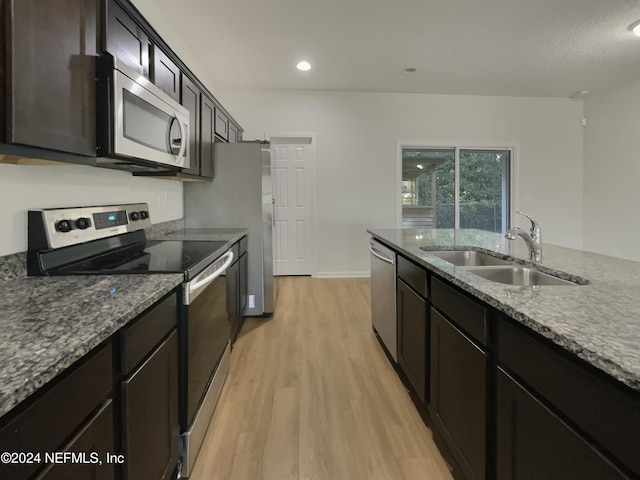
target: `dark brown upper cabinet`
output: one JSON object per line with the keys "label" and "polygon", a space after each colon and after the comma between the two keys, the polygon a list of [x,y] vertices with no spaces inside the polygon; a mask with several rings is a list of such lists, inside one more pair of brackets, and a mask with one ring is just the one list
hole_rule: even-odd
{"label": "dark brown upper cabinet", "polygon": [[229,121],[228,127],[229,131],[228,142],[231,143],[235,143],[239,142],[239,134],[238,127],[232,123],[230,122]]}
{"label": "dark brown upper cabinet", "polygon": [[49,0],[45,2],[34,0],[5,1],[0,1],[0,67],[0,143],[27,146],[86,156],[95,156],[95,59],[99,37],[98,26],[99,0]]}
{"label": "dark brown upper cabinet", "polygon": [[114,0],[109,0],[107,7],[106,50],[113,55],[144,76],[150,79],[150,66],[149,59],[150,41],[148,35],[118,3]]}
{"label": "dark brown upper cabinet", "polygon": [[221,109],[216,108],[215,117],[215,134],[224,140],[228,140],[229,128],[229,119]]}
{"label": "dark brown upper cabinet", "polygon": [[190,164],[189,168],[183,170],[183,173],[196,175],[200,175],[200,130],[199,126],[200,120],[200,91],[196,86],[186,75],[182,75],[181,79],[180,104],[189,111],[190,126],[189,137],[189,154]]}
{"label": "dark brown upper cabinet", "polygon": [[174,99],[188,108],[191,118],[190,147],[190,168],[183,172],[135,172],[141,175],[161,176],[168,178],[193,180],[213,178],[213,141],[240,141],[242,130],[129,0],[0,0],[0,150],[2,163],[39,163],[43,160],[88,165],[96,165],[96,57],[108,53],[148,79]]}
{"label": "dark brown upper cabinet", "polygon": [[161,50],[156,46],[152,49],[153,53],[153,75],[152,73],[153,82],[156,86],[166,93],[176,101],[181,101],[181,72],[175,63]]}
{"label": "dark brown upper cabinet", "polygon": [[214,144],[215,140],[214,129],[216,108],[214,103],[206,96],[202,94],[200,132],[200,150],[201,172],[201,176],[209,178],[213,178],[214,174]]}

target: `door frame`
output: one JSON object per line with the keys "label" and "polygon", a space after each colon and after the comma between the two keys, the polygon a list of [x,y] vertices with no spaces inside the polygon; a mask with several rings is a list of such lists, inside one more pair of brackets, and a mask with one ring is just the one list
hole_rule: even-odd
{"label": "door frame", "polygon": [[[455,177],[455,196],[459,197],[459,150],[467,149],[488,150],[509,150],[511,154],[510,177],[510,190],[509,194],[510,210],[509,214],[510,224],[506,227],[510,228],[514,222],[515,211],[520,210],[519,205],[518,196],[514,193],[519,190],[519,144],[515,142],[500,141],[490,142],[446,141],[424,141],[396,140],[396,192],[395,197],[396,207],[395,212],[396,218],[395,220],[396,228],[402,229],[402,149],[406,147],[429,148],[455,149],[456,168]],[[455,228],[459,228],[458,224]]]}
{"label": "door frame", "polygon": [[[265,133],[264,138],[271,143],[271,138],[275,137],[302,138],[311,138],[312,161],[308,164],[310,169],[311,181],[310,185],[312,189],[311,202],[310,211],[311,209],[311,238],[312,242],[311,249],[311,277],[317,277],[316,244],[315,231],[316,233],[316,214],[315,207],[317,203],[317,187],[316,164],[316,156],[317,152],[316,145],[316,133],[310,132],[298,132],[290,133]],[[273,246],[274,264],[275,267],[275,241],[272,241]],[[272,163],[272,193],[273,191],[273,161]]]}

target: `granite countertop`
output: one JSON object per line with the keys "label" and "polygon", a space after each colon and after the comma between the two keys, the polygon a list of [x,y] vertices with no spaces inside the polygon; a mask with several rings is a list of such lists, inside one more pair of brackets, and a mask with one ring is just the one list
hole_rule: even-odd
{"label": "granite countertop", "polygon": [[0,378],[0,415],[3,415],[109,337],[181,283],[183,279],[183,274],[155,274],[151,275],[129,275],[50,277],[28,277],[20,276],[0,281],[0,362],[2,374]]}
{"label": "granite countertop", "polygon": [[640,392],[640,263],[636,262],[548,244],[542,244],[543,260],[538,268],[542,271],[559,274],[565,278],[590,281],[585,285],[519,287],[489,281],[431,255],[420,247],[435,250],[470,249],[487,252],[494,252],[505,258],[514,258],[524,263],[528,257],[528,250],[523,240],[508,241],[500,234],[470,229],[369,229],[369,233],[398,251],[547,338],[604,372]]}

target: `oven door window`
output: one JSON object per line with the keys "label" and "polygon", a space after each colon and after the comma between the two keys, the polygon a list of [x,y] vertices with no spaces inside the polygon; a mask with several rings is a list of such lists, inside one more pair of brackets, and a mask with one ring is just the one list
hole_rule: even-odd
{"label": "oven door window", "polygon": [[191,423],[218,363],[229,341],[230,335],[229,317],[226,302],[226,282],[224,276],[220,276],[205,288],[191,303],[188,307],[187,327],[188,331],[188,391],[187,408],[188,422]]}

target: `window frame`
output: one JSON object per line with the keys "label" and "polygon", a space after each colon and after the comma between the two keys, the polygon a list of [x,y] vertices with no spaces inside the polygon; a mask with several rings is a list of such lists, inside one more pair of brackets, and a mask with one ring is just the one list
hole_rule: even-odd
{"label": "window frame", "polygon": [[455,183],[454,187],[455,203],[455,229],[460,229],[460,197],[460,180],[459,176],[460,168],[460,150],[488,151],[505,150],[510,152],[509,190],[508,201],[509,199],[508,224],[504,225],[505,231],[510,228],[514,217],[515,211],[519,209],[516,194],[518,181],[518,145],[512,142],[492,142],[488,143],[472,142],[441,142],[396,140],[396,147],[396,228],[402,229],[402,152],[403,148],[454,149],[455,172],[454,177]]}

